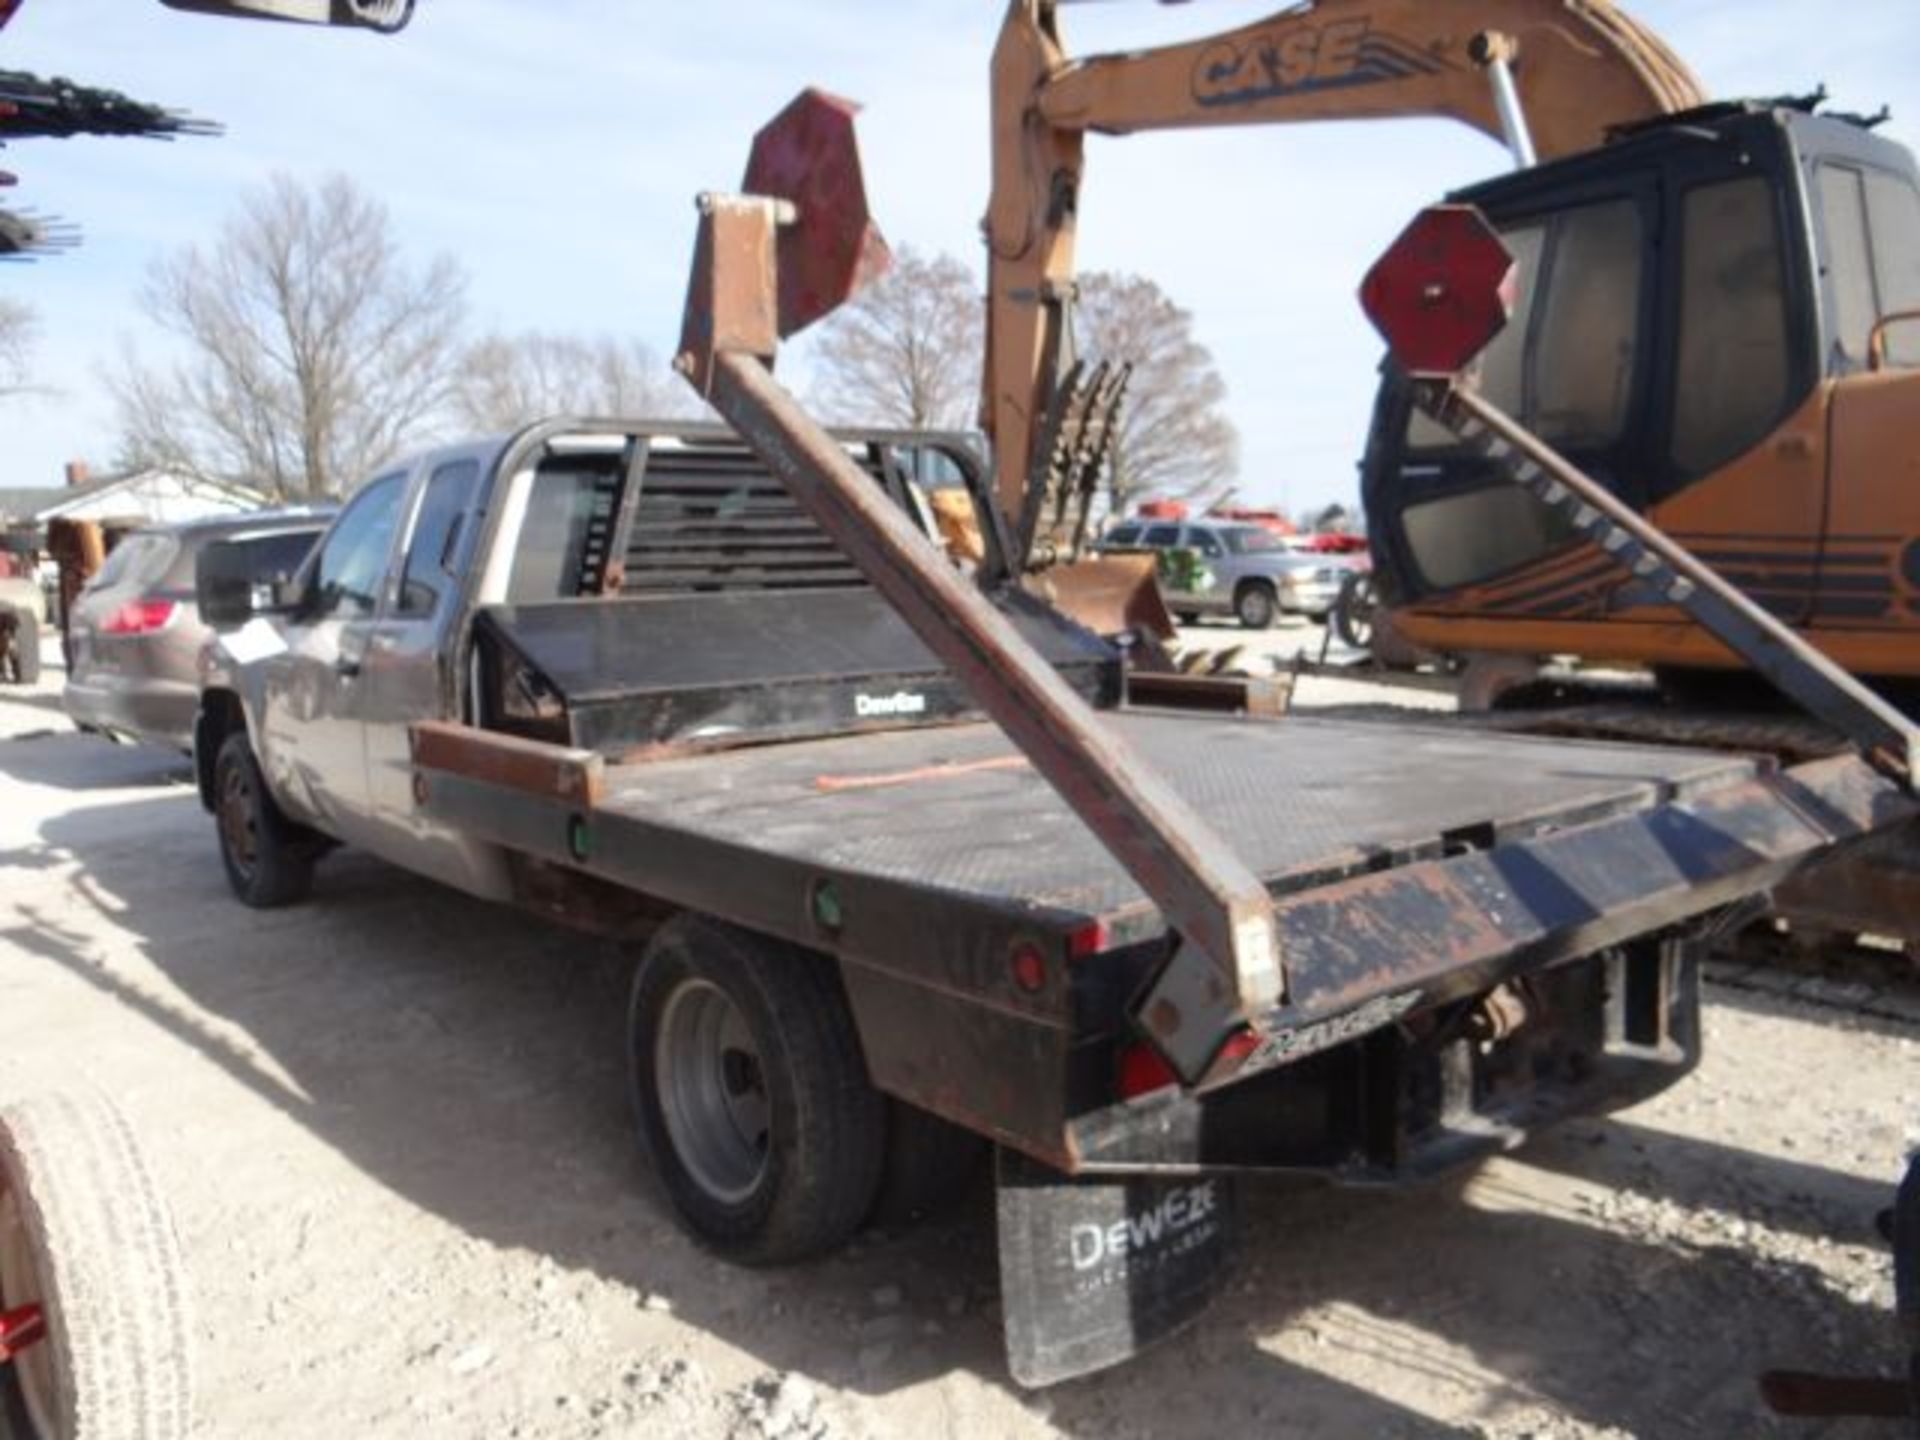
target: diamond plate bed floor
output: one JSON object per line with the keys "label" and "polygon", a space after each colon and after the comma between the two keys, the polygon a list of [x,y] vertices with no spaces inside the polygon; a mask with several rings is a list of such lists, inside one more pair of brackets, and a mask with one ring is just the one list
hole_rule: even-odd
{"label": "diamond plate bed floor", "polygon": [[[1101,719],[1137,748],[1278,893],[1346,874],[1438,853],[1452,843],[1476,843],[1652,806],[1755,774],[1756,761],[1726,754],[1468,732],[1434,726],[1295,718],[1270,723],[1120,711]],[[1135,884],[996,727],[976,724],[804,742],[609,768],[602,809],[800,861],[1005,903],[1102,915],[1145,901]]]}

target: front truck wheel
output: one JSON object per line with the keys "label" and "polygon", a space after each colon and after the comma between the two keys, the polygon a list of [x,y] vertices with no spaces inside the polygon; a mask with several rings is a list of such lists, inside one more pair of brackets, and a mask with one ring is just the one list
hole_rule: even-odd
{"label": "front truck wheel", "polygon": [[276,908],[303,899],[311,888],[315,858],[315,846],[281,811],[267,790],[246,732],[237,729],[222,741],[215,764],[213,793],[221,856],[231,888],[242,902],[253,908]]}
{"label": "front truck wheel", "polygon": [[790,1262],[829,1252],[850,1238],[871,1212],[879,1185],[887,1131],[886,1103],[868,1079],[858,1036],[834,963],[826,957],[702,917],[681,916],[665,924],[649,944],[635,977],[629,1016],[630,1084],[640,1138],[684,1223],[704,1243],[729,1260],[758,1265]]}
{"label": "front truck wheel", "polygon": [[40,1097],[0,1110],[0,1312],[14,1318],[9,1329],[19,1336],[20,1317],[37,1309],[40,1321],[10,1364],[0,1364],[0,1432],[19,1440],[178,1440],[192,1429],[184,1292],[176,1236],[123,1116],[103,1098],[68,1094]]}

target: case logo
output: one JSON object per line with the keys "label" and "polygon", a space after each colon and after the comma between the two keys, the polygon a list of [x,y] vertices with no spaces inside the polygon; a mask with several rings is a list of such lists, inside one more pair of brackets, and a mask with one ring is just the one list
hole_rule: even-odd
{"label": "case logo", "polygon": [[1372,30],[1371,19],[1364,17],[1317,26],[1301,24],[1262,31],[1240,40],[1224,41],[1204,51],[1191,78],[1195,101],[1204,106],[1244,105],[1315,91],[1383,83],[1436,74],[1453,67],[1404,39]]}

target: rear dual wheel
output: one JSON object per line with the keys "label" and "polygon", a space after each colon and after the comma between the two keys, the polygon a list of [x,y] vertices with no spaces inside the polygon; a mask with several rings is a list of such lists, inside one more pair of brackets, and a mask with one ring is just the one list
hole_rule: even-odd
{"label": "rear dual wheel", "polygon": [[741,1264],[767,1265],[799,1261],[835,1250],[872,1218],[889,1224],[927,1213],[958,1190],[986,1148],[975,1136],[880,1093],[869,1081],[858,1033],[832,958],[690,914],[667,922],[651,941],[636,973],[629,1014],[630,1087],[640,1139],[683,1224],[710,1249]]}

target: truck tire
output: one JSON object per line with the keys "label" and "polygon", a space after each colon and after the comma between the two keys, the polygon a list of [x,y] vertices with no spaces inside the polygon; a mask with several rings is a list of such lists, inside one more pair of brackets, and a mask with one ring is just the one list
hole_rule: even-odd
{"label": "truck tire", "polygon": [[1375,620],[1379,607],[1377,583],[1371,573],[1355,571],[1343,579],[1332,614],[1333,627],[1338,638],[1351,649],[1364,653],[1371,649],[1375,632]]}
{"label": "truck tire", "polygon": [[18,1440],[179,1440],[191,1431],[189,1329],[176,1235],[122,1115],[102,1097],[65,1094],[33,1098],[0,1111],[0,1309],[41,1306],[45,1333],[0,1370],[0,1431]]}
{"label": "truck tire", "polygon": [[991,1149],[983,1137],[895,1097],[887,1097],[887,1145],[880,1184],[870,1221],[877,1226],[892,1228],[942,1213],[966,1195],[971,1181],[980,1171]]}
{"label": "truck tire", "polygon": [[1234,596],[1234,612],[1242,627],[1253,630],[1263,630],[1271,628],[1278,616],[1279,610],[1277,595],[1270,586],[1259,582],[1243,584]]}
{"label": "truck tire", "polygon": [[234,731],[223,740],[214,767],[214,803],[221,857],[232,890],[243,903],[254,908],[275,908],[296,902],[310,893],[317,848],[280,810],[267,790],[246,731]]}
{"label": "truck tire", "polygon": [[31,612],[16,608],[11,611],[12,626],[4,645],[4,672],[0,677],[11,683],[25,686],[37,684],[41,673],[40,635],[35,618]]}
{"label": "truck tire", "polygon": [[629,1078],[639,1138],[684,1224],[697,1239],[725,1258],[752,1266],[788,1263],[832,1251],[853,1235],[871,1212],[881,1176],[887,1121],[884,1098],[869,1082],[856,1028],[833,963],[824,957],[704,917],[680,916],[664,925],[649,943],[635,976],[629,1015]]}

